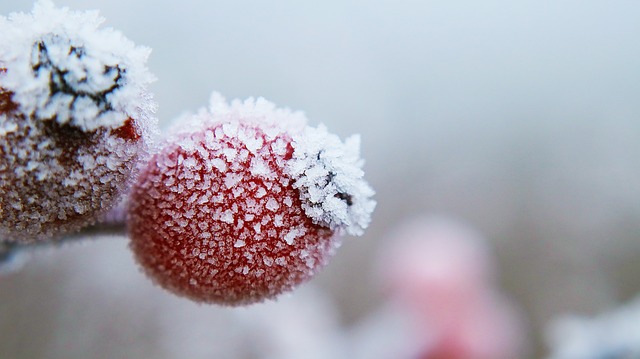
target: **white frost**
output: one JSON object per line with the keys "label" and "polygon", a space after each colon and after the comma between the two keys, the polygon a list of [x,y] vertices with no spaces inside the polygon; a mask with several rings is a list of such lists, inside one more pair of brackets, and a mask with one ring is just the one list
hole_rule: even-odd
{"label": "white frost", "polygon": [[304,235],[307,232],[302,228],[294,228],[284,235],[284,239],[287,244],[292,245],[295,239]]}
{"label": "white frost", "polygon": [[67,8],[57,8],[49,0],[41,0],[35,4],[32,13],[12,13],[6,18],[0,16],[0,52],[1,66],[7,71],[1,75],[3,89],[13,92],[12,100],[20,105],[20,111],[26,115],[43,120],[54,119],[61,124],[68,123],[84,131],[90,132],[102,127],[109,129],[121,127],[128,118],[134,118],[143,122],[156,122],[152,115],[156,108],[146,88],[155,79],[146,68],[146,61],[150,53],[150,48],[136,46],[119,32],[111,28],[100,28],[104,19],[95,11],[72,11]]}
{"label": "white frost", "polygon": [[285,170],[294,180],[294,187],[300,190],[300,197],[306,214],[313,219],[315,223],[325,225],[332,229],[352,235],[361,235],[370,222],[371,215],[377,203],[371,198],[374,194],[373,190],[364,179],[362,168],[364,162],[359,155],[360,139],[358,135],[352,136],[343,143],[337,136],[328,132],[325,126],[321,125],[317,128],[306,127],[303,132],[293,137],[294,153]]}

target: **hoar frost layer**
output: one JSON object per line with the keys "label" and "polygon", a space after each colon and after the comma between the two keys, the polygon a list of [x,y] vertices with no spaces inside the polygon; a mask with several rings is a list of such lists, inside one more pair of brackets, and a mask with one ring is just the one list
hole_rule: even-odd
{"label": "hoar frost layer", "polygon": [[340,234],[360,235],[369,222],[375,203],[371,198],[373,191],[363,179],[358,138],[354,136],[343,143],[323,127],[309,128],[302,114],[280,109],[263,99],[227,103],[218,95],[214,93],[210,112],[203,110],[180,123],[181,129],[143,169],[130,197],[129,228],[133,251],[147,274],[168,290],[197,301],[231,305],[249,304],[273,297],[308,279],[324,266],[340,244]]}
{"label": "hoar frost layer", "polygon": [[99,27],[103,20],[96,12],[78,12],[56,7],[49,1],[39,1],[30,14],[14,13],[0,19],[0,193],[0,240],[26,242],[48,239],[79,229],[93,222],[116,204],[129,183],[138,158],[148,145],[147,140],[156,122],[153,118],[154,104],[145,87],[154,79],[145,66],[149,50],[135,45],[114,29]]}

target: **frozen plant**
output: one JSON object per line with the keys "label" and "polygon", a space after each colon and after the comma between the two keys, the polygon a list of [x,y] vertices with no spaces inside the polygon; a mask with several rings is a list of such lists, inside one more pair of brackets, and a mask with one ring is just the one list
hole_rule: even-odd
{"label": "frozen plant", "polygon": [[228,103],[219,95],[213,94],[211,108],[183,119],[158,147],[150,145],[155,130],[154,105],[146,87],[153,79],[145,65],[149,49],[136,46],[113,29],[99,27],[102,21],[97,12],[77,12],[55,7],[49,0],[37,1],[31,14],[13,14],[0,20],[0,189],[3,195],[0,199],[0,258],[11,258],[16,248],[67,238],[81,229],[84,235],[113,226],[128,228],[132,249],[143,270],[159,285],[177,294],[201,302],[234,305],[249,304],[272,298],[311,278],[328,261],[340,244],[342,235],[362,235],[375,206],[374,193],[363,177],[358,135],[343,142],[323,126],[309,127],[303,113],[280,109],[262,98]]}
{"label": "frozen plant", "polygon": [[550,347],[549,359],[631,359],[640,357],[640,298],[612,311],[590,318],[575,316],[566,316],[558,319],[551,324],[547,332],[547,341]]}
{"label": "frozen plant", "polygon": [[213,93],[210,110],[203,109],[177,123],[182,128],[162,145],[162,150],[151,158],[133,187],[129,209],[129,232],[136,257],[148,274],[164,287],[178,294],[200,301],[231,305],[247,304],[273,297],[308,279],[324,266],[340,244],[342,234],[360,234],[368,224],[375,203],[371,198],[373,191],[363,179],[358,137],[351,137],[344,143],[321,126],[317,128],[309,127],[303,113],[278,108],[262,98],[227,103],[219,94]]}
{"label": "frozen plant", "polygon": [[145,65],[150,49],[136,46],[114,29],[99,27],[103,20],[96,12],[77,12],[55,7],[50,1],[38,1],[31,14],[13,13],[8,18],[0,17],[0,194],[0,237],[3,241],[25,243],[54,239],[79,230],[96,222],[120,201],[129,184],[142,153],[147,150],[150,137],[155,131],[154,104],[146,88],[154,79]]}

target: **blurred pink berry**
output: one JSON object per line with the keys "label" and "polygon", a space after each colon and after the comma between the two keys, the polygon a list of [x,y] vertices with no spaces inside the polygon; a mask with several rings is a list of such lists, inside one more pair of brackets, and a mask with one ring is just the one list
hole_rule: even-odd
{"label": "blurred pink berry", "polygon": [[493,285],[495,271],[485,244],[476,232],[452,221],[425,218],[405,222],[389,235],[388,243],[383,248],[379,269],[385,289],[394,297],[420,307],[428,305],[440,308],[453,305],[462,306],[474,301],[477,294],[483,292],[488,285]]}
{"label": "blurred pink berry", "polygon": [[144,168],[130,196],[129,229],[133,251],[147,274],[159,284],[175,293],[197,301],[231,305],[249,304],[273,297],[309,279],[324,266],[340,244],[339,234],[360,234],[368,224],[375,202],[370,199],[373,192],[363,179],[358,150],[359,144],[355,137],[344,143],[321,127],[316,129],[308,127],[302,114],[280,109],[262,99],[227,104],[218,94],[213,95],[211,112],[203,111],[189,118],[190,124],[179,123],[182,128]]}
{"label": "blurred pink berry", "polygon": [[52,238],[75,231],[94,222],[116,205],[127,188],[140,155],[147,147],[149,134],[155,124],[152,115],[155,106],[145,88],[153,79],[145,65],[149,50],[135,45],[111,28],[98,28],[102,20],[96,12],[78,12],[56,7],[49,1],[39,1],[30,14],[16,13],[0,18],[0,150],[0,240],[24,243]]}
{"label": "blurred pink berry", "polygon": [[420,218],[404,224],[389,237],[389,243],[384,249],[380,262],[380,270],[384,280],[384,284],[392,300],[410,320],[413,337],[422,338],[422,343],[416,343],[416,357],[423,359],[513,359],[521,356],[524,342],[523,326],[517,311],[497,290],[494,275],[495,270],[485,242],[475,232],[451,221]]}

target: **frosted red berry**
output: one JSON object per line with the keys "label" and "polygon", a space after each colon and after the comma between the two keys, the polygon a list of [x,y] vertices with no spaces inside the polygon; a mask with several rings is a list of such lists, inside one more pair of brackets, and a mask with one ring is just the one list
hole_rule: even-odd
{"label": "frosted red berry", "polygon": [[[248,304],[274,297],[309,279],[326,264],[340,243],[340,233],[347,231],[344,224],[331,223],[309,216],[302,185],[293,175],[292,163],[299,163],[300,151],[295,153],[306,127],[300,115],[276,109],[264,100],[233,103],[230,107],[222,102],[212,108],[213,114],[202,112],[190,121],[200,123],[173,138],[151,160],[135,184],[130,198],[129,231],[135,256],[147,274],[159,284],[175,293],[198,301],[230,305]],[[362,182],[367,195],[343,193],[343,197],[353,197],[349,206],[345,199],[330,195],[348,207],[355,201],[372,211],[374,203],[369,197],[373,192]],[[333,184],[329,177],[324,186]]]}
{"label": "frosted red berry", "polygon": [[8,19],[0,18],[0,164],[0,240],[23,243],[55,238],[80,229],[96,221],[118,203],[131,182],[139,157],[146,151],[155,121],[152,116],[154,105],[145,88],[153,78],[144,65],[149,51],[136,46],[115,30],[98,28],[102,19],[94,12],[77,12],[55,7],[49,1],[39,1],[31,14],[12,14]]}

